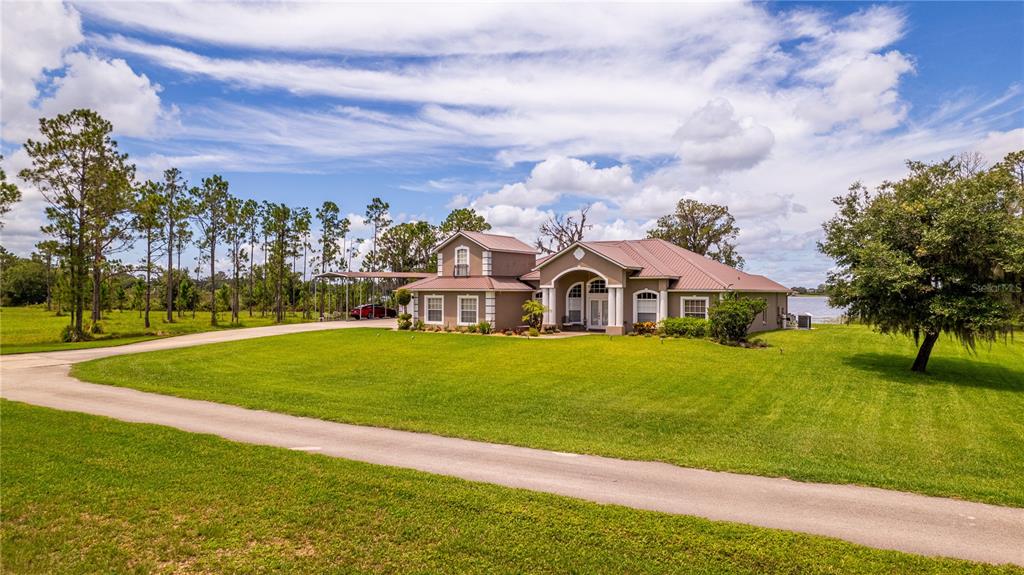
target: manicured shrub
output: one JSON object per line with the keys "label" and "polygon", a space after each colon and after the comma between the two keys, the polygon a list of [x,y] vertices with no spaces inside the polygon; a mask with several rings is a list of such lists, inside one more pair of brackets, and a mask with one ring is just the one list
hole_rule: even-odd
{"label": "manicured shrub", "polygon": [[469,325],[467,329],[469,333],[477,333],[478,329],[478,324],[471,324],[473,325]]}
{"label": "manicured shrub", "polygon": [[421,319],[417,319],[413,325],[412,329],[416,331],[424,331],[426,326],[425,327],[425,322]]}
{"label": "manicured shrub", "polygon": [[406,313],[398,314],[398,318],[397,325],[399,330],[409,330],[412,326],[412,318],[411,314]]}
{"label": "manicured shrub", "polygon": [[403,308],[409,305],[412,300],[412,294],[407,289],[401,288],[396,291],[394,295],[396,303]]}
{"label": "manicured shrub", "polygon": [[492,331],[492,327],[490,323],[486,321],[482,321],[477,324],[477,328],[480,334],[490,334]]}
{"label": "manicured shrub", "polygon": [[711,336],[719,342],[732,344],[746,341],[747,330],[758,314],[766,309],[766,303],[764,299],[758,298],[741,298],[734,294],[729,294],[709,311],[709,328]]}
{"label": "manicured shrub", "polygon": [[662,320],[661,324],[663,332],[666,336],[676,337],[683,336],[681,337],[702,338],[707,337],[709,324],[708,320],[702,318],[685,317],[681,318],[667,318]]}
{"label": "manicured shrub", "polygon": [[657,324],[654,322],[637,322],[633,327],[634,334],[643,335],[649,335],[654,334],[657,329]]}
{"label": "manicured shrub", "polygon": [[527,325],[534,329],[538,329],[542,326],[544,313],[548,310],[542,303],[533,299],[529,299],[523,304],[522,308],[523,312],[522,321]]}
{"label": "manicured shrub", "polygon": [[541,334],[540,333],[538,329],[534,327],[530,327],[528,331],[529,338],[530,337],[537,337]]}

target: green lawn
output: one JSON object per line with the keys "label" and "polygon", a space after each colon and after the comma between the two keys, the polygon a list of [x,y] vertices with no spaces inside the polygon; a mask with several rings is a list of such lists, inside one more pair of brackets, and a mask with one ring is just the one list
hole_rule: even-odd
{"label": "green lawn", "polygon": [[779,331],[763,336],[773,347],[762,349],[729,348],[705,341],[593,336],[556,340],[359,330],[308,333],[106,359],[74,366],[73,374],[89,381],[339,421],[382,426],[564,451],[670,462],[679,465],[833,483],[853,483],[1024,507],[1024,346],[1020,341],[983,348],[973,357],[952,341],[939,342],[926,376],[908,372],[914,351],[911,340],[882,336],[859,326],[823,326],[812,331]]}
{"label": "green lawn", "polygon": [[184,573],[257,572],[588,573],[1021,573],[1017,569],[935,559],[872,549],[826,538],[594,504],[565,498],[267,447],[238,444],[203,435],[5,402],[0,403],[4,427],[0,442],[5,470],[0,479],[3,496],[1,572],[8,573]]}
{"label": "green lawn", "polygon": [[[101,347],[127,344],[161,337],[240,327],[253,327],[273,325],[273,317],[269,314],[262,318],[257,311],[251,319],[246,311],[241,312],[241,325],[229,325],[230,314],[225,312],[218,315],[220,325],[215,328],[210,325],[210,313],[197,312],[195,319],[189,314],[168,324],[163,311],[150,312],[150,329],[144,328],[144,320],[137,311],[110,311],[105,313],[101,323],[105,333],[96,335],[93,340],[85,342],[64,343],[59,340],[61,331],[69,322],[68,316],[58,316],[53,312],[48,312],[41,306],[0,308],[0,354],[7,354]],[[286,323],[302,322],[301,315],[289,316],[286,317]]]}

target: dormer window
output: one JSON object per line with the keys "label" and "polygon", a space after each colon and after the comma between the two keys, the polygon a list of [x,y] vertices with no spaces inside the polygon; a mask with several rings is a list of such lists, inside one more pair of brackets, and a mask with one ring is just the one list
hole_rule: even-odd
{"label": "dormer window", "polygon": [[455,249],[455,255],[454,276],[459,277],[469,276],[469,249],[466,247],[460,247]]}

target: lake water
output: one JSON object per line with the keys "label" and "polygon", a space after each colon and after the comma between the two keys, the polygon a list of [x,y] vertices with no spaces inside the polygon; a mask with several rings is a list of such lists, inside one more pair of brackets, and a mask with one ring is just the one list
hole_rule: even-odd
{"label": "lake water", "polygon": [[826,296],[790,296],[788,299],[788,305],[789,313],[794,314],[809,313],[814,317],[813,322],[835,322],[844,314],[844,310],[830,307]]}

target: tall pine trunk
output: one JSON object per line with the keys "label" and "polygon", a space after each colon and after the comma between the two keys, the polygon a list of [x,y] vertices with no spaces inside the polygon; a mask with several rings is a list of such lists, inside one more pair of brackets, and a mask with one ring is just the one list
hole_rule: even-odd
{"label": "tall pine trunk", "polygon": [[100,321],[101,317],[101,311],[100,307],[101,301],[101,292],[102,272],[101,268],[102,258],[102,253],[100,239],[95,239],[93,246],[92,273],[92,301],[91,318],[94,323]]}
{"label": "tall pine trunk", "polygon": [[52,301],[52,254],[48,253],[46,259],[46,308],[47,312],[52,311],[51,305]]}
{"label": "tall pine trunk", "polygon": [[239,296],[238,292],[239,274],[239,243],[236,239],[233,251],[233,268],[234,266],[232,293],[232,323],[238,323],[239,319]]}
{"label": "tall pine trunk", "polygon": [[249,278],[248,307],[249,315],[250,319],[253,315],[254,291],[254,258],[255,234],[250,236],[250,255]]}
{"label": "tall pine trunk", "polygon": [[216,235],[216,228],[211,220],[210,243],[210,266],[211,312],[211,325],[215,326],[218,325],[217,316],[216,290],[215,279],[215,261]]}
{"label": "tall pine trunk", "polygon": [[939,337],[939,332],[926,332],[921,346],[913,364],[911,370],[915,372],[922,373],[926,373],[926,367],[935,344]]}
{"label": "tall pine trunk", "polygon": [[174,194],[172,190],[170,194],[168,205],[168,221],[167,254],[166,287],[167,291],[166,310],[166,321],[171,324],[174,320],[173,310],[174,298],[174,268],[173,264],[174,242],[174,232],[175,222],[172,213],[174,206]]}
{"label": "tall pine trunk", "polygon": [[150,328],[151,294],[152,248],[152,231],[147,229],[146,240],[146,269],[145,316],[144,325],[146,329]]}

